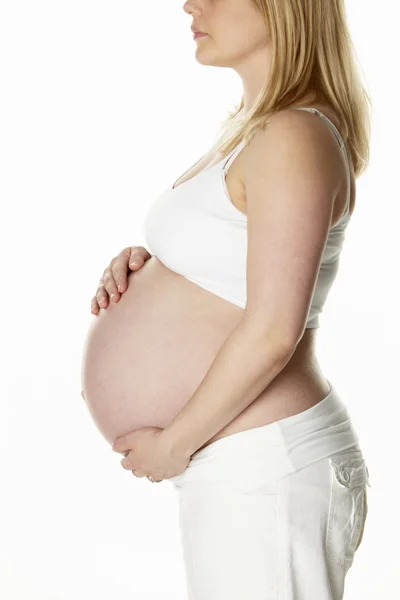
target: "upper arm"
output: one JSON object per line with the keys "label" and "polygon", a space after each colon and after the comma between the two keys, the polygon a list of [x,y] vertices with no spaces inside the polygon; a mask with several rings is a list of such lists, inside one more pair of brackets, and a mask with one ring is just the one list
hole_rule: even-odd
{"label": "upper arm", "polygon": [[249,144],[243,174],[247,205],[247,229],[248,237],[247,260],[247,303],[243,315],[267,333],[276,332],[286,344],[296,345],[304,331],[323,252],[331,224],[334,206],[340,183],[340,156],[336,147],[337,142],[326,125],[306,112],[287,110],[275,115],[263,131],[257,132]]}

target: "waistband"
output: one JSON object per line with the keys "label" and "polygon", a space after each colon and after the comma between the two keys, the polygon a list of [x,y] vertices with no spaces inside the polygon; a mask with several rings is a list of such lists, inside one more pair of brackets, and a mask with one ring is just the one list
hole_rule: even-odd
{"label": "waistband", "polygon": [[219,439],[194,453],[185,471],[177,476],[167,479],[179,488],[191,482],[229,483],[234,486],[251,485],[261,478],[265,485],[296,471],[316,461],[349,449],[359,449],[359,439],[351,420],[348,410],[332,383],[328,380],[330,388],[328,395],[315,405],[299,413],[265,425],[238,432]]}

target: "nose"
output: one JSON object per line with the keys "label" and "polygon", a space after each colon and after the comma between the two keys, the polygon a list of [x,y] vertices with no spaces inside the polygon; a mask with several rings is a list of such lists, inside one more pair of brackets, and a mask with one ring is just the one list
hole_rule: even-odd
{"label": "nose", "polygon": [[200,8],[201,1],[199,0],[188,0],[184,3],[183,8],[183,10],[188,14],[193,14],[198,15],[201,11],[201,6]]}

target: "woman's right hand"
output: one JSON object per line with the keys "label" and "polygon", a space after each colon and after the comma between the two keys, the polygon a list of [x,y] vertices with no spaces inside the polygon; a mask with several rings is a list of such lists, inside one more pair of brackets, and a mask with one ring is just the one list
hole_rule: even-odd
{"label": "woman's right hand", "polygon": [[152,256],[143,246],[133,246],[124,248],[116,257],[115,256],[105,270],[100,280],[96,293],[91,303],[91,312],[96,315],[101,308],[107,308],[109,301],[109,297],[114,303],[118,302],[121,296],[128,289],[128,274],[129,270],[136,271],[143,267],[144,263]]}

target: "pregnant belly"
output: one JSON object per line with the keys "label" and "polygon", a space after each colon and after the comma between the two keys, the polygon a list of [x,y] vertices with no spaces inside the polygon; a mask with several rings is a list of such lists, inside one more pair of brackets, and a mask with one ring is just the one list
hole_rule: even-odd
{"label": "pregnant belly", "polygon": [[82,368],[82,388],[89,411],[99,431],[111,443],[118,437],[136,429],[149,426],[165,428],[188,401],[204,377],[223,343],[239,322],[242,315],[242,308],[228,302],[187,280],[169,269],[154,256],[139,271],[128,274],[128,288],[117,304],[112,303],[93,317],[84,344]]}

